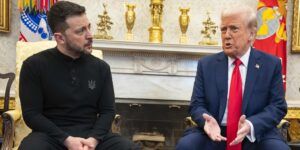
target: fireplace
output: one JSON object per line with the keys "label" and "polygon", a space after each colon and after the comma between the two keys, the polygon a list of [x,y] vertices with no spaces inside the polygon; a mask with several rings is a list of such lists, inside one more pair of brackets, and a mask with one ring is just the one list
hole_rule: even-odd
{"label": "fireplace", "polygon": [[164,145],[163,149],[173,149],[178,139],[182,134],[185,128],[184,120],[188,115],[188,107],[192,91],[194,79],[196,72],[198,59],[206,55],[216,53],[221,51],[221,47],[215,46],[181,45],[175,44],[156,44],[131,42],[95,40],[93,45],[94,49],[99,49],[103,51],[103,58],[111,67],[116,100],[116,107],[117,113],[121,115],[121,134],[131,139],[135,137],[154,137],[147,135],[158,134],[157,139],[164,141]]}
{"label": "fireplace", "polygon": [[182,134],[185,128],[184,123],[184,119],[187,115],[187,106],[171,107],[167,105],[150,104],[134,105],[117,103],[116,107],[117,109],[117,113],[121,115],[121,135],[132,139],[134,134],[145,133],[158,133],[165,137],[164,147],[163,148],[164,150],[173,149],[178,139]]}

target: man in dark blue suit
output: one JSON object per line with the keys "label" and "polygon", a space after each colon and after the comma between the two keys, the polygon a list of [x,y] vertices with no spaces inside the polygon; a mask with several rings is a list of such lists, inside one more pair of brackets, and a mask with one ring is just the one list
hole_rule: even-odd
{"label": "man in dark blue suit", "polygon": [[[289,150],[288,146],[283,140],[276,127],[285,115],[287,111],[287,105],[284,97],[284,93],[281,69],[281,63],[280,59],[255,49],[251,47],[257,32],[256,11],[248,6],[238,5],[223,10],[221,16],[221,35],[223,52],[213,55],[205,57],[199,60],[189,112],[193,120],[197,123],[198,127],[189,129],[185,131],[184,135],[179,141],[176,148],[178,150],[223,150],[226,148],[228,150],[248,150],[252,149],[269,150]],[[232,127],[228,128],[231,116],[239,114],[235,124],[236,130],[232,132]],[[240,98],[240,103],[232,100],[235,96]],[[232,139],[228,138],[229,134],[234,135]]]}

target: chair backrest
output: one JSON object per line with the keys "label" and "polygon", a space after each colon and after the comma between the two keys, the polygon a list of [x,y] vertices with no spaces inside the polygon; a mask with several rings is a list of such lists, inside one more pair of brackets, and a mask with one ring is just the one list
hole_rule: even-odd
{"label": "chair backrest", "polygon": [[[56,42],[55,41],[51,41],[31,42],[22,42],[18,41],[16,45],[16,72],[15,91],[15,109],[21,112],[21,108],[19,94],[19,78],[21,67],[23,63],[23,61],[29,57],[30,56],[43,50],[56,46]],[[15,125],[14,140],[14,145],[17,148],[23,138],[31,132],[31,131],[26,125],[23,120],[24,119],[19,119]]]}
{"label": "chair backrest", "polygon": [[51,48],[56,46],[56,42],[54,41],[50,41],[32,42],[24,42],[18,41],[16,47],[16,82],[15,91],[16,109],[21,110],[20,104],[19,93],[19,78],[21,67],[23,63],[23,61],[34,54],[46,49]]}
{"label": "chair backrest", "polygon": [[[51,48],[56,46],[56,42],[54,41],[49,41],[29,42],[22,42],[18,41],[16,47],[16,79],[15,94],[16,92],[15,98],[16,104],[15,109],[21,111],[21,108],[19,96],[19,77],[22,64],[25,59],[34,54],[46,49]],[[19,145],[21,140],[30,132],[30,130],[25,124],[23,120],[24,119],[20,119],[16,125],[15,123],[15,136],[14,145],[17,146]],[[97,57],[101,59],[102,59],[102,51],[100,50],[93,50],[92,54]]]}
{"label": "chair backrest", "polygon": [[4,105],[3,112],[7,111],[9,108],[9,106],[10,93],[11,85],[12,85],[14,78],[15,80],[15,74],[10,72],[11,73],[6,73],[4,74],[0,73],[0,78],[3,79],[8,79],[7,82],[5,90],[4,101]]}

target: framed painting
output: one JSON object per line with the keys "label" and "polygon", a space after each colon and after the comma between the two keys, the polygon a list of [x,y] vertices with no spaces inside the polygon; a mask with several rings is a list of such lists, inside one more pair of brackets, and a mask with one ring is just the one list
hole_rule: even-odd
{"label": "framed painting", "polygon": [[300,11],[299,9],[300,5],[299,0],[294,0],[294,6],[293,19],[293,23],[292,40],[292,52],[296,52],[300,53]]}
{"label": "framed painting", "polygon": [[10,0],[0,0],[0,32],[8,32],[10,31],[10,27],[9,29],[10,25]]}

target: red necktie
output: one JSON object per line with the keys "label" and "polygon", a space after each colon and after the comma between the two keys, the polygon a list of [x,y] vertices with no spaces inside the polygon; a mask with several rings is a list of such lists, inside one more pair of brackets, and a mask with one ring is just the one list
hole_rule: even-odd
{"label": "red necktie", "polygon": [[236,138],[238,129],[238,125],[239,119],[241,115],[242,101],[242,80],[239,68],[240,64],[242,64],[242,62],[238,59],[237,58],[234,62],[235,66],[233,71],[231,81],[229,95],[228,105],[227,124],[227,145],[226,143],[227,150],[240,150],[243,148],[242,147],[241,143],[238,144],[233,146],[229,146],[230,143]]}

